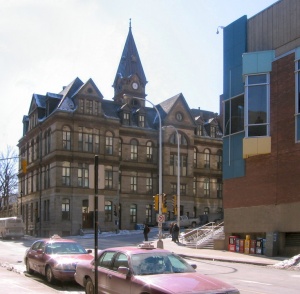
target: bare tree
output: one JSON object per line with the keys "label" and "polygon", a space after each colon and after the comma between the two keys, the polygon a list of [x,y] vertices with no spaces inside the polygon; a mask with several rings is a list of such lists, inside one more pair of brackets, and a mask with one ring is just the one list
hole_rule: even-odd
{"label": "bare tree", "polygon": [[18,156],[16,151],[12,146],[7,146],[6,152],[0,152],[0,188],[1,206],[1,210],[9,210],[9,204],[10,206],[9,200],[10,196],[17,195],[18,191],[18,179],[17,175],[18,169]]}

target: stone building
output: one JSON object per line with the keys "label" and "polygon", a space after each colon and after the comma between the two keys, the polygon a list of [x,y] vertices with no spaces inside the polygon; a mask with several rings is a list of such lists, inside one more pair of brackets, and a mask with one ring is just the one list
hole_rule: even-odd
{"label": "stone building", "polygon": [[263,237],[266,241],[264,253],[270,256],[279,254],[285,256],[299,253],[300,245],[300,224],[299,220],[300,198],[298,181],[300,172],[300,97],[299,93],[300,45],[300,27],[299,23],[300,9],[300,1],[281,0],[250,18],[243,16],[224,28],[224,86],[223,91],[224,113],[223,163],[225,232],[227,237],[234,234],[244,239],[248,234],[252,240]]}
{"label": "stone building", "polygon": [[129,31],[113,84],[114,96],[110,101],[105,99],[91,78],[86,83],[76,78],[59,93],[33,94],[28,114],[23,117],[23,136],[18,143],[20,159],[19,180],[19,191],[22,195],[21,210],[27,233],[48,236],[54,233],[63,235],[78,234],[79,229],[93,229],[93,167],[96,154],[99,159],[99,195],[100,210],[98,215],[100,230],[105,231],[119,229],[136,229],[138,224],[147,223],[155,226],[157,212],[153,206],[153,196],[158,193],[159,166],[158,162],[159,132],[159,117],[163,126],[169,126],[162,131],[162,166],[163,192],[167,197],[166,219],[173,218],[172,198],[177,192],[177,155],[178,151],[177,136],[180,141],[180,186],[181,200],[180,213],[193,217],[211,213],[222,212],[222,135],[220,131],[218,114],[200,109],[190,109],[184,97],[181,93],[162,102],[154,107],[148,107],[146,96],[146,78],[130,26]]}

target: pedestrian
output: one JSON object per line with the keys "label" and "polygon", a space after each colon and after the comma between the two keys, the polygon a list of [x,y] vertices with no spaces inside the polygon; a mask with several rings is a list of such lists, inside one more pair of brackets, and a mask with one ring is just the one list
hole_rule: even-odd
{"label": "pedestrian", "polygon": [[179,242],[179,238],[178,240],[179,236],[179,227],[176,222],[173,227],[173,231],[174,239],[173,241],[175,242]]}
{"label": "pedestrian", "polygon": [[144,236],[144,240],[147,241],[148,241],[148,234],[150,231],[150,229],[148,225],[146,223],[144,226],[144,231],[143,232]]}
{"label": "pedestrian", "polygon": [[172,241],[174,241],[174,230],[173,232],[174,226],[174,225],[173,221],[170,225],[169,231],[172,238]]}

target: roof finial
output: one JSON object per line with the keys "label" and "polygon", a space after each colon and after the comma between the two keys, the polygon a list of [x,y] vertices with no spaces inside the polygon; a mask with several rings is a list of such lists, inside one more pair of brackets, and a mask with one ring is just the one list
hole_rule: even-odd
{"label": "roof finial", "polygon": [[131,17],[129,20],[129,28],[131,31]]}

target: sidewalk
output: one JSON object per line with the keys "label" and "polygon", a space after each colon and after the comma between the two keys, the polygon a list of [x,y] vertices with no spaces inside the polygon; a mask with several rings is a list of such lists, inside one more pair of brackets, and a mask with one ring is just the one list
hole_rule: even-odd
{"label": "sidewalk", "polygon": [[[239,253],[222,250],[200,249],[190,248],[186,246],[182,243],[176,243],[171,241],[171,238],[165,238],[167,239],[162,239],[164,248],[184,257],[190,257],[208,260],[214,260],[232,262],[252,264],[265,266],[268,265],[273,265],[288,258],[285,257],[268,257],[263,255]],[[157,246],[157,241],[154,241],[154,245]]]}

